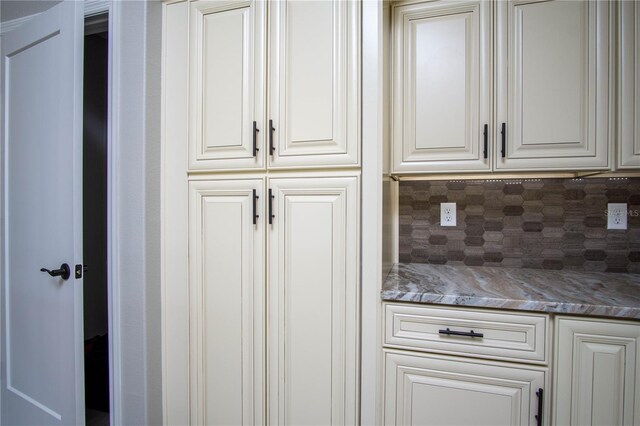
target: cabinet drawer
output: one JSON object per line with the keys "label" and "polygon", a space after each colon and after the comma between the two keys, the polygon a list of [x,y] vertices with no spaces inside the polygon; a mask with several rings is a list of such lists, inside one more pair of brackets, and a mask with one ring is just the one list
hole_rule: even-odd
{"label": "cabinet drawer", "polygon": [[548,346],[547,340],[549,320],[548,316],[543,314],[526,314],[455,308],[456,309],[399,304],[385,304],[385,345],[399,348],[494,359],[523,361],[538,364],[547,364]]}

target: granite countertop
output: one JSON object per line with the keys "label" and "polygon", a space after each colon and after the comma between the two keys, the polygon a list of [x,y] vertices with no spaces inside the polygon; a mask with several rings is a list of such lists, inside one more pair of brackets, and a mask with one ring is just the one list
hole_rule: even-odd
{"label": "granite countertop", "polygon": [[410,263],[394,265],[383,285],[382,300],[393,301],[521,310],[554,313],[560,313],[640,319],[640,274],[583,272],[562,270],[557,271],[490,267],[476,267]]}

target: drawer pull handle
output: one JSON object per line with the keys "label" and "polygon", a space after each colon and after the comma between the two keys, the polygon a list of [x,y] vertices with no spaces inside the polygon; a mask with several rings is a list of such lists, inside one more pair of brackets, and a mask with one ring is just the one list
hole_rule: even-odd
{"label": "drawer pull handle", "polygon": [[474,338],[483,338],[483,333],[477,333],[472,330],[470,332],[454,331],[453,331],[448,328],[444,329],[446,330],[439,329],[439,334],[447,335],[462,336]]}
{"label": "drawer pull handle", "polygon": [[537,415],[535,415],[537,426],[542,426],[543,408],[543,388],[538,388],[540,389],[536,392],[536,396],[538,397],[538,406]]}

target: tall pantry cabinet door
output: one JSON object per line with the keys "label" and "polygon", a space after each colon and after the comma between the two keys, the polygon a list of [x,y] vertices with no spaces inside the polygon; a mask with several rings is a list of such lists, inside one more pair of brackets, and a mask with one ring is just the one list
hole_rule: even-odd
{"label": "tall pantry cabinet door", "polygon": [[630,322],[569,318],[559,317],[556,323],[556,333],[554,405],[554,424],[563,425],[640,425],[640,323]]}
{"label": "tall pantry cabinet door", "polygon": [[270,39],[269,44],[269,120],[266,131],[272,147],[269,166],[273,168],[286,167],[307,167],[346,166],[359,164],[360,88],[360,2],[336,0],[283,0],[269,2]]}
{"label": "tall pantry cabinet door", "polygon": [[640,3],[635,1],[622,1],[618,4],[619,12],[619,40],[620,44],[619,65],[619,109],[618,113],[620,126],[618,136],[619,143],[618,156],[618,168],[640,168]]}
{"label": "tall pantry cabinet door", "polygon": [[359,280],[358,275],[358,178],[354,177],[334,178],[270,179],[269,186],[273,192],[272,224],[269,233],[269,283],[268,287],[269,337],[269,416],[271,425],[357,425],[358,377]]}
{"label": "tall pantry cabinet door", "polygon": [[582,0],[574,1],[547,1],[511,0],[496,2],[497,13],[496,52],[497,117],[494,135],[497,142],[496,157],[496,168],[500,170],[558,170],[605,169],[609,167],[610,113],[610,66],[614,51],[610,46],[610,9],[615,2]]}
{"label": "tall pantry cabinet door", "polygon": [[492,3],[485,1],[437,1],[427,3],[404,5],[394,7],[393,103],[393,136],[394,140],[393,167],[396,173],[488,170],[490,166],[491,102],[492,62]]}
{"label": "tall pantry cabinet door", "polygon": [[190,333],[190,418],[192,424],[206,425],[257,425],[265,423],[264,388],[265,384],[264,287],[264,215],[257,200],[263,200],[263,179],[247,180],[190,182],[189,191]]}
{"label": "tall pantry cabinet door", "polygon": [[264,98],[265,62],[265,1],[231,1],[201,0],[190,3],[190,45],[189,52],[190,74],[189,125],[189,166],[190,170],[264,168],[265,112]]}

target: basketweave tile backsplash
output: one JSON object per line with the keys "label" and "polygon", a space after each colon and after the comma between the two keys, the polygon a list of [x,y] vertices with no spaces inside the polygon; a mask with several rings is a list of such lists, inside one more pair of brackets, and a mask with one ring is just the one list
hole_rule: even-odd
{"label": "basketweave tile backsplash", "polygon": [[[590,178],[586,179],[545,179],[462,181],[414,181],[400,182],[400,204],[399,261],[406,262],[441,264],[462,264],[472,266],[493,266],[640,273],[640,178]],[[607,230],[607,203],[628,203],[628,230]],[[457,202],[457,227],[440,227],[440,206],[442,202]]]}

